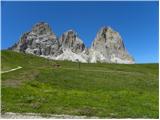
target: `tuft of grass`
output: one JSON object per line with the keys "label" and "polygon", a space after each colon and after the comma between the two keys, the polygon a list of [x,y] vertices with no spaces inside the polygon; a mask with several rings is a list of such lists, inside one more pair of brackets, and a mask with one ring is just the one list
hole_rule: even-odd
{"label": "tuft of grass", "polygon": [[[9,51],[6,50],[1,52],[2,58],[2,70],[11,69],[18,66],[22,66],[23,68],[19,70],[6,73],[1,75],[2,79],[2,112],[12,112],[27,113],[25,112],[41,113],[42,115],[49,114],[63,114],[76,115],[97,116],[103,118],[107,117],[108,118],[159,118],[158,97],[158,72],[159,74],[158,64],[135,64],[131,65],[119,64],[112,64],[96,63],[98,64],[81,63],[81,69],[79,70],[77,62],[61,61],[47,60],[47,59],[31,55]],[[62,66],[59,68],[54,68],[52,64],[59,64]],[[15,88],[15,80],[17,84],[18,83]]]}

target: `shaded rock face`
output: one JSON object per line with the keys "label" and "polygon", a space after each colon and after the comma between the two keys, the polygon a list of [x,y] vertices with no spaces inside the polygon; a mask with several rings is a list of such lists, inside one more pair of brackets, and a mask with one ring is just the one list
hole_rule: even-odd
{"label": "shaded rock face", "polygon": [[[114,31],[112,28],[108,27],[105,27],[101,28],[92,44],[90,51],[90,55],[93,63],[94,62],[101,61],[105,62],[114,63],[132,63],[134,62],[133,58],[129,55],[125,47],[121,37],[118,32]],[[95,59],[92,59],[93,58]]]}
{"label": "shaded rock face", "polygon": [[31,31],[25,33],[21,36],[19,41],[11,47],[9,49],[19,52],[29,53],[35,55],[40,56],[51,59],[60,60],[67,60],[74,61],[87,62],[94,63],[98,62],[115,63],[125,63],[129,64],[134,62],[133,58],[129,55],[125,47],[121,37],[118,32],[114,31],[113,29],[109,27],[105,27],[101,28],[99,32],[97,34],[91,46],[91,48],[86,48],[85,45],[82,40],[78,37],[77,33],[73,30],[69,30],[62,34],[59,39],[57,37],[52,31],[50,27],[47,23],[43,22],[41,22],[35,25],[34,25]]}
{"label": "shaded rock face", "polygon": [[66,32],[60,37],[60,41],[59,39],[61,46],[61,48],[64,52],[66,49],[70,49],[73,53],[80,53],[84,51],[85,47],[84,43],[83,42],[78,36],[76,32],[72,30],[70,30]]}
{"label": "shaded rock face", "polygon": [[54,59],[59,60],[65,60],[76,61],[87,62],[88,57],[85,53],[86,48],[85,47],[84,43],[83,42],[78,36],[76,32],[72,30],[68,30],[67,32],[63,33],[59,40],[60,46],[60,51],[62,51],[62,54],[61,54]]}

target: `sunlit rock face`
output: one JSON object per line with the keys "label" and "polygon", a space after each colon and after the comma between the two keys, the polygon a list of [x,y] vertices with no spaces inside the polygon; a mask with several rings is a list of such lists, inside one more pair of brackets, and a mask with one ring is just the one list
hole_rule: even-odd
{"label": "sunlit rock face", "polygon": [[31,53],[32,54],[46,56],[51,55],[56,56],[60,54],[59,47],[60,47],[59,42],[56,36],[52,31],[48,24],[43,22],[39,22],[41,23],[38,23],[34,26],[33,27],[31,31],[29,32],[24,33],[21,37],[19,41],[15,47],[11,49],[13,49],[13,50],[27,53]]}
{"label": "sunlit rock face", "polygon": [[129,55],[125,47],[121,37],[118,32],[114,31],[113,29],[109,27],[105,27],[101,28],[99,32],[97,34],[91,46],[91,48],[86,48],[85,45],[78,35],[74,30],[69,30],[65,32],[58,38],[47,23],[43,22],[40,22],[33,26],[31,30],[30,31],[25,33],[21,36],[19,41],[11,47],[9,49],[19,52],[27,53],[51,59],[59,60],[63,60],[78,61],[86,63],[86,62],[93,63],[99,62],[114,63],[121,63],[130,64],[134,63],[134,59]]}
{"label": "sunlit rock face", "polygon": [[96,37],[91,46],[90,53],[91,62],[100,62],[117,63],[134,63],[134,62],[133,58],[129,55],[125,47],[122,39],[118,32],[114,31],[112,28],[108,27],[102,27],[99,32],[98,32]]}

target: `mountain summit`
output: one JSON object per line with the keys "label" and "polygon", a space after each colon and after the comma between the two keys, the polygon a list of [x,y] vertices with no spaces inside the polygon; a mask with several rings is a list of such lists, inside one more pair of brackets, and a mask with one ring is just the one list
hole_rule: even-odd
{"label": "mountain summit", "polygon": [[49,23],[41,22],[33,26],[33,27],[30,31],[25,33],[21,36],[19,41],[10,48],[9,49],[19,52],[23,52],[36,55],[47,58],[57,60],[65,60],[76,61],[94,63],[98,62],[115,63],[119,63],[130,64],[134,63],[134,59],[129,55],[125,47],[121,37],[118,32],[114,31],[111,27],[102,27],[98,33],[97,34],[91,46],[91,48],[86,48],[85,45],[78,35],[74,30],[69,30],[63,33],[61,37],[59,39],[52,30],[48,24]]}
{"label": "mountain summit", "polygon": [[111,27],[102,27],[99,32],[98,32],[96,37],[92,44],[90,52],[92,60],[92,62],[103,61],[101,62],[116,63],[132,63],[134,62],[133,58],[129,55],[125,47],[121,37],[118,32],[114,31]]}

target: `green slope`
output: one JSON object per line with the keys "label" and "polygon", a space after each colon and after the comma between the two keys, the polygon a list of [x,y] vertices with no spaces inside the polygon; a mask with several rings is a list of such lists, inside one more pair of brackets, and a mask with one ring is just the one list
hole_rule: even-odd
{"label": "green slope", "polygon": [[[12,51],[1,51],[2,71],[8,70],[14,68],[18,66],[22,66],[24,68],[7,73],[1,74],[2,82],[2,112],[30,112],[39,113],[46,114],[44,113],[63,114],[79,115],[94,116],[111,118],[158,118],[159,113],[158,108],[158,64],[136,64],[132,65],[110,64],[104,64],[100,63],[94,64],[81,64],[80,70],[77,63],[65,61],[55,61],[49,60],[31,55],[26,55],[21,53],[17,53]],[[52,64],[59,64],[62,66],[59,68],[54,68]]]}

